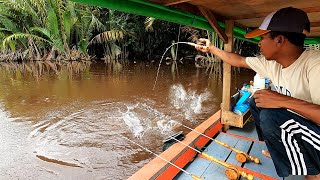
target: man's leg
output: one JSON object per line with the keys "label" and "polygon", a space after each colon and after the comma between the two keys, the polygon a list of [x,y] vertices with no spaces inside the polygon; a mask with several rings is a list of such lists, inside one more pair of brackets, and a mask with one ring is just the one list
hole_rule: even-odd
{"label": "man's leg", "polygon": [[320,127],[308,120],[300,116],[290,112],[285,109],[261,109],[259,114],[260,126],[264,140],[270,153],[276,169],[277,173],[280,177],[285,177],[289,175],[315,175],[319,174],[320,170]]}
{"label": "man's leg", "polygon": [[263,137],[262,131],[260,125],[260,112],[262,109],[263,108],[258,108],[255,103],[254,99],[253,97],[250,101],[250,111],[252,115],[256,126],[256,130],[258,135],[259,140],[262,141],[264,140]]}

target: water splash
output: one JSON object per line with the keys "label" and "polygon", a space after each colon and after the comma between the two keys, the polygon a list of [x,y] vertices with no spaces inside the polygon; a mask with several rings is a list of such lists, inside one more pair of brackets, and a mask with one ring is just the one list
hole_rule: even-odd
{"label": "water splash", "polygon": [[175,108],[180,110],[183,112],[186,119],[193,121],[193,116],[202,112],[202,103],[210,98],[210,93],[207,91],[201,94],[196,94],[196,92],[194,91],[189,91],[187,92],[184,87],[180,84],[177,85],[174,85],[171,87],[169,96],[170,102]]}
{"label": "water splash", "polygon": [[150,131],[154,132],[158,132],[163,135],[167,135],[167,134],[172,132],[172,130],[177,123],[168,116],[165,115],[157,110],[153,108],[149,105],[145,103],[136,103],[136,104],[128,106],[127,104],[127,111],[122,113],[122,118],[126,125],[127,125],[134,135],[136,137],[141,139],[144,135],[146,132]]}
{"label": "water splash", "polygon": [[187,42],[175,42],[177,43],[173,43],[167,48],[166,49],[161,58],[159,63],[157,72],[156,77],[153,88],[152,90],[156,90],[155,89],[157,82],[160,69],[161,65],[161,64],[166,53],[172,46],[180,44],[187,44],[195,47],[196,45],[195,43]]}
{"label": "water splash", "polygon": [[8,119],[8,114],[5,110],[4,112],[3,106],[0,102],[0,120],[3,120]]}
{"label": "water splash", "polygon": [[131,130],[134,134],[135,137],[137,137],[141,138],[144,134],[145,130],[137,113],[133,112],[133,111],[136,107],[138,104],[135,106],[129,106],[127,111],[125,113],[121,113],[124,115],[122,117],[125,123]]}
{"label": "water splash", "polygon": [[173,127],[174,127],[178,124],[180,124],[176,121],[172,120],[169,121],[165,120],[161,120],[157,121],[157,128],[160,132],[161,134],[166,135],[167,135],[172,132]]}

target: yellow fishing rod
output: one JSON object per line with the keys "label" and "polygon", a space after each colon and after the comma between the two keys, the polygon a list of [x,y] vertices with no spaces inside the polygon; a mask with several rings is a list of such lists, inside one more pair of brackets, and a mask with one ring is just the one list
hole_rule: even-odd
{"label": "yellow fishing rod", "polygon": [[207,46],[194,43],[190,42],[186,42],[186,44],[193,46],[196,48],[198,47],[202,47],[200,48],[206,50],[210,48]]}
{"label": "yellow fishing rod", "polygon": [[232,180],[236,180],[237,179],[241,176],[249,180],[253,180],[254,178],[254,176],[235,167],[223,161],[217,159],[212,156],[198,150],[188,145],[177,139],[173,137],[170,138],[192,149],[204,157],[204,158],[216,163],[217,163],[227,168],[227,169],[225,172],[226,175],[228,179]]}
{"label": "yellow fishing rod", "polygon": [[180,170],[185,173],[189,175],[192,179],[197,180],[203,180],[203,179],[197,176],[192,174],[181,168],[169,161],[157,154],[146,148],[139,144],[134,141],[131,140],[126,137],[123,136],[119,134],[120,138],[121,136],[122,138],[127,140],[143,149],[152,154],[158,157],[166,162]]}
{"label": "yellow fishing rod", "polygon": [[163,59],[167,51],[173,46],[179,44],[186,44],[196,47],[201,47],[201,49],[208,49],[208,47],[203,45],[199,45],[191,42],[175,42],[177,43],[173,43],[167,48],[166,49],[163,54],[160,60],[158,68],[156,77],[152,90],[156,90],[155,89],[157,83],[158,77],[160,71],[160,67]]}
{"label": "yellow fishing rod", "polygon": [[237,153],[236,156],[237,161],[241,162],[239,163],[244,163],[248,159],[258,164],[260,163],[260,159],[256,157],[250,155],[245,152],[232,147],[231,146],[224,143],[218,140],[212,138],[191,128],[180,123],[178,124],[180,124],[184,127],[199,134],[212,140],[218,144],[227,148]]}

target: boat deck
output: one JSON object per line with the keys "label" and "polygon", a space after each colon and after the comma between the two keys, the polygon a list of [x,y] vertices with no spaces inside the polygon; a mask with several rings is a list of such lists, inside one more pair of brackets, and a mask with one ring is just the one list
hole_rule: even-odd
{"label": "boat deck", "polygon": [[[233,147],[248,153],[252,156],[258,157],[262,163],[256,165],[253,161],[248,161],[245,163],[241,163],[237,161],[235,157],[236,153],[212,141],[206,148],[203,152],[225,162],[238,166],[243,167],[268,176],[272,178],[284,180],[304,180],[303,176],[292,176],[284,178],[278,177],[273,163],[271,159],[264,156],[260,153],[263,149],[267,149],[264,142],[257,141],[258,138],[255,130],[254,123],[250,122],[243,129],[237,128],[232,128],[226,133],[219,133],[215,139],[223,142]],[[214,162],[204,159],[200,157],[196,157],[194,161],[189,164],[185,169],[189,173],[196,175],[206,180],[227,180],[225,173],[226,168]],[[191,180],[191,177],[185,173],[181,173],[176,176],[175,180]],[[238,138],[233,135],[238,135],[246,138]],[[261,179],[256,177],[253,179]],[[250,141],[251,138],[255,141]],[[246,179],[241,177],[240,179]]]}

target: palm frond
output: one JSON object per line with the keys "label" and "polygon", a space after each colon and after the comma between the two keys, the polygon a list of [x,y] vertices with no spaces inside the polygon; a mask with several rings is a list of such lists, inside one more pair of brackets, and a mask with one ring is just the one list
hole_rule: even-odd
{"label": "palm frond", "polygon": [[64,30],[68,43],[70,39],[71,28],[72,26],[72,21],[71,12],[69,11],[65,11],[63,15],[64,17]]}
{"label": "palm frond", "polygon": [[23,39],[31,38],[35,40],[36,41],[41,41],[45,42],[50,43],[49,41],[43,38],[32,34],[20,33],[17,33],[13,34],[7,37],[3,40],[3,44],[2,45],[4,49],[5,49],[7,45],[16,41],[16,40]]}
{"label": "palm frond", "polygon": [[10,19],[5,15],[1,14],[0,15],[0,23],[2,26],[4,28],[11,31],[12,32],[17,32],[20,30],[16,27],[18,26]]}
{"label": "palm frond", "polygon": [[92,39],[89,43],[89,44],[94,43],[101,43],[109,41],[114,41],[118,40],[123,39],[124,35],[124,32],[122,31],[113,30],[111,31],[106,31],[97,35],[93,38]]}
{"label": "palm frond", "polygon": [[27,1],[21,0],[2,0],[1,2],[3,5],[3,7],[8,7],[18,12],[22,12],[26,14],[31,16],[32,17],[37,17],[37,14],[32,7]]}
{"label": "palm frond", "polygon": [[147,17],[144,23],[145,25],[146,32],[147,31],[153,31],[154,29],[153,28],[153,24],[156,19],[152,17]]}
{"label": "palm frond", "polygon": [[48,14],[48,18],[47,22],[49,29],[50,33],[51,31],[52,36],[57,37],[55,38],[61,37],[60,35],[58,21],[56,14],[53,8],[50,8]]}
{"label": "palm frond", "polygon": [[42,35],[48,39],[49,41],[52,36],[50,31],[49,30],[49,29],[38,27],[32,27],[31,29],[30,27],[30,32],[36,32]]}
{"label": "palm frond", "polygon": [[95,30],[101,32],[101,31],[105,31],[106,28],[105,27],[103,24],[103,23],[100,22],[99,19],[92,14],[91,17],[91,21],[87,31],[87,35],[88,37],[92,37],[92,32]]}

